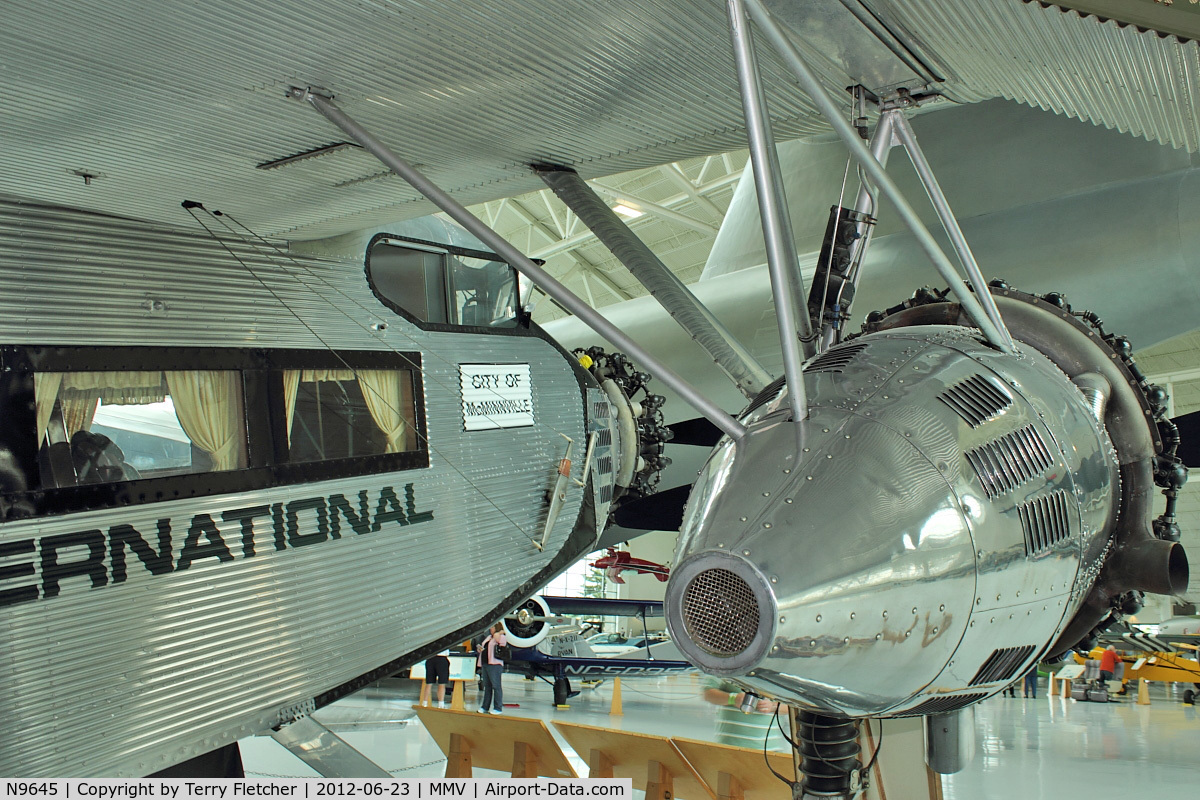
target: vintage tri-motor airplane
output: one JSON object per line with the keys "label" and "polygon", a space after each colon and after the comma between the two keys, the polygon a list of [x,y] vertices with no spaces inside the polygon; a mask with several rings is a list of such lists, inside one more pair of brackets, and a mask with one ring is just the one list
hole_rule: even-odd
{"label": "vintage tri-motor airplane", "polygon": [[[1085,0],[1053,5],[1004,0],[933,6],[923,0],[671,1],[635,16],[613,4],[317,2],[96,5],[38,0],[7,9],[0,33],[8,110],[0,120],[0,310],[3,495],[0,499],[0,623],[8,650],[0,696],[7,712],[2,774],[154,774],[267,729],[292,742],[312,734],[310,711],[498,619],[595,543],[617,495],[651,495],[663,456],[662,396],[670,394],[712,424],[718,441],[688,497],[665,610],[675,642],[697,666],[797,708],[795,732],[809,756],[802,793],[846,797],[862,779],[853,729],[860,718],[926,715],[935,769],[955,770],[945,742],[969,727],[956,716],[1043,657],[1061,654],[1136,608],[1142,591],[1178,594],[1188,583],[1174,505],[1185,476],[1163,396],[1133,365],[1129,342],[1059,294],[985,279],[918,144],[910,117],[999,96],[1135,134],[1166,146],[1136,168],[1157,176],[1189,171],[1172,156],[1200,142],[1193,16],[1157,6],[1098,16]],[[749,137],[773,302],[771,359],[736,338],[638,243],[581,179],[744,146]],[[462,204],[517,194],[545,182],[615,251],[728,378],[735,400],[716,403],[466,211]],[[843,173],[854,197],[830,213],[810,292],[802,279],[772,136],[827,136],[831,128],[862,168]],[[1187,221],[1136,254],[1169,252],[1138,277],[1154,300],[1139,312],[1146,327],[1196,303],[1196,278],[1179,264],[1192,239],[1193,180],[1165,180],[1129,209]],[[899,289],[878,308],[862,305],[874,226],[892,214],[912,231],[903,262],[933,261],[944,290]],[[568,354],[528,321],[507,262],[594,330],[589,346]],[[904,147],[967,278],[963,278],[882,166],[893,144]],[[1070,215],[1043,238],[1085,249],[1091,266],[1126,276],[1133,265],[1115,242],[1074,240],[1088,215]],[[475,237],[400,226],[438,207]],[[153,438],[110,409],[134,406],[168,433]],[[997,169],[972,194],[1012,192]],[[996,241],[1027,240],[1020,228],[994,231]]]}

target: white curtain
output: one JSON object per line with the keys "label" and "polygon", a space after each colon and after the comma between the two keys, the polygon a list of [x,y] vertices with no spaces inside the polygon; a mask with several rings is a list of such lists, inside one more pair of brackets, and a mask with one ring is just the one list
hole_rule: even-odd
{"label": "white curtain", "polygon": [[166,371],[165,376],[180,424],[193,443],[212,456],[215,470],[229,470],[239,468],[241,459],[239,386],[238,373],[233,371]]}
{"label": "white curtain", "polygon": [[62,415],[68,438],[78,431],[83,430],[89,430],[100,403],[99,398],[86,399],[78,398],[69,399],[65,397],[61,401]]}
{"label": "white curtain", "polygon": [[402,412],[404,408],[401,378],[407,376],[406,372],[394,370],[358,370],[358,381],[369,411],[374,421],[387,438],[385,453],[402,452],[405,448],[405,435],[407,427]]}
{"label": "white curtain", "polygon": [[291,444],[292,428],[299,385],[301,378],[301,370],[283,370],[284,384],[286,428],[289,448]]}
{"label": "white curtain", "polygon": [[161,371],[113,371],[100,372],[59,373],[62,377],[62,396],[69,399],[88,400],[101,399],[106,405],[142,405],[161,402],[165,399],[167,392]]}
{"label": "white curtain", "polygon": [[46,431],[62,381],[63,373],[57,372],[49,372],[45,373],[34,373],[36,406],[37,432],[40,442],[45,439]]}

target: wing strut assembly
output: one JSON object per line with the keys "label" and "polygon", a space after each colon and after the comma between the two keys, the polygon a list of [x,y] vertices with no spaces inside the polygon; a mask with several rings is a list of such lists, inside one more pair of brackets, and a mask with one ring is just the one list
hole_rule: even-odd
{"label": "wing strut assembly", "polygon": [[648,371],[677,393],[681,398],[733,439],[740,440],[747,432],[741,424],[600,314],[512,245],[339,109],[328,96],[315,89],[293,87],[286,93],[289,98],[308,103],[327,119],[475,236],[513,267],[529,278],[547,294],[612,344],[632,357]]}
{"label": "wing strut assembly", "polygon": [[534,165],[534,169],[546,184],[579,218],[704,350],[747,398],[754,398],[773,378],[733,335],[688,289],[629,228],[574,170],[560,166]]}
{"label": "wing strut assembly", "polygon": [[[931,234],[880,163],[867,148],[850,122],[842,118],[840,111],[818,81],[786,34],[760,0],[729,0],[731,23],[734,30],[735,50],[746,49],[748,63],[743,67],[743,57],[739,52],[739,75],[742,79],[743,104],[748,108],[761,99],[761,89],[748,85],[742,73],[757,75],[752,49],[748,46],[749,29],[744,16],[748,13],[799,84],[879,189],[892,203],[964,310],[992,346],[1005,353],[1015,353],[1015,346],[993,304],[985,282],[978,275],[977,264],[972,275],[973,258],[963,258],[978,295],[972,293]],[[945,218],[952,215],[926,165],[922,179],[944,223],[957,228]],[[912,146],[907,148],[920,174],[924,160],[915,144],[915,138],[910,137]],[[897,110],[896,134],[908,126]],[[764,204],[763,196],[769,193],[760,188],[760,207]],[[981,302],[993,306],[993,313],[986,312]],[[760,171],[756,163],[755,178],[760,181]],[[738,42],[745,38],[748,44],[743,48]],[[785,342],[785,368],[789,367]],[[763,214],[765,230],[767,216],[765,207]],[[772,248],[768,239],[768,254]],[[739,37],[739,26],[744,29]]]}
{"label": "wing strut assembly", "polygon": [[781,342],[783,366],[793,422],[799,423],[808,416],[801,361],[815,353],[815,341],[808,315],[801,310],[805,308],[803,279],[800,273],[781,174],[755,55],[749,22],[743,0],[729,0],[728,5],[735,57],[768,261],[768,267]]}

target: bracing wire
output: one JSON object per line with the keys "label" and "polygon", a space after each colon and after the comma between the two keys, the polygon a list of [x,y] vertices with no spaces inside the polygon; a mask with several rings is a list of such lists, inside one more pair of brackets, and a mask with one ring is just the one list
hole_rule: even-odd
{"label": "bracing wire", "polygon": [[[276,293],[262,277],[230,248],[223,239],[193,212],[193,208],[186,205],[184,207],[197,223],[285,309],[301,323],[342,365],[346,369],[358,378],[358,371],[352,366],[310,325]],[[538,540],[513,519],[455,464],[433,446],[426,435],[423,439],[426,446],[449,466],[473,489],[507,521],[533,543],[538,544]],[[401,410],[395,408],[371,389],[381,401],[393,411],[403,416]],[[370,333],[376,333],[340,309],[338,310]],[[285,272],[311,291],[316,291],[293,274],[284,269]],[[435,380],[440,387],[447,388]],[[207,212],[215,217],[214,212]],[[275,266],[280,266],[272,261]]]}

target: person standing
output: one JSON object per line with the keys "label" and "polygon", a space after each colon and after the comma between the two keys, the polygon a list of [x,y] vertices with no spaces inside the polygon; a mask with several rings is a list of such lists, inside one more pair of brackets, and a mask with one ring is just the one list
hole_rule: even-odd
{"label": "person standing", "polygon": [[445,650],[430,658],[425,661],[425,680],[421,690],[419,705],[425,705],[430,699],[432,686],[437,685],[437,707],[445,708],[445,696],[446,688],[449,682],[450,662],[448,657],[450,650]]}
{"label": "person standing", "polygon": [[1109,645],[1102,654],[1100,660],[1100,681],[1105,684],[1113,679],[1116,669],[1116,665],[1120,659],[1115,650],[1115,646]]}
{"label": "person standing", "polygon": [[[492,625],[489,633],[479,648],[477,662],[480,668],[483,690],[483,695],[479,713],[501,714],[503,709],[502,690],[502,677],[504,666],[504,661],[497,652],[497,647],[507,647],[507,638],[500,625]],[[492,705],[490,712],[488,705]]]}
{"label": "person standing", "polygon": [[1023,693],[1025,697],[1036,699],[1038,672],[1036,663],[1024,676]]}

